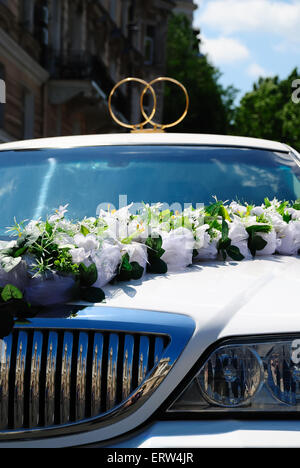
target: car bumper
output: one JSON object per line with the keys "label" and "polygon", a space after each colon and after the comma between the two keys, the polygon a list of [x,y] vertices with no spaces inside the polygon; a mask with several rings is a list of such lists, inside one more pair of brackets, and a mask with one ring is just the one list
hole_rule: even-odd
{"label": "car bumper", "polygon": [[108,446],[108,448],[168,448],[172,449],[187,448],[239,448],[264,447],[264,448],[295,447],[300,448],[300,421],[291,420],[287,421],[272,420],[266,421],[242,421],[224,420],[222,421],[166,421],[156,422],[144,430],[133,436]]}

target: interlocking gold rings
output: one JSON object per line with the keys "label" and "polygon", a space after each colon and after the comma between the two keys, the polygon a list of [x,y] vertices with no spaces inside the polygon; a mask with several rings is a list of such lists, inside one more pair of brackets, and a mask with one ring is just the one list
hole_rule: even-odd
{"label": "interlocking gold rings", "polygon": [[[149,83],[142,79],[129,77],[122,80],[114,86],[109,96],[108,103],[109,111],[113,119],[122,127],[129,128],[134,132],[156,131],[161,132],[168,128],[178,125],[186,116],[189,108],[189,97],[186,88],[178,81],[172,78],[166,77],[160,77],[153,80]],[[162,82],[167,81],[175,84],[181,88],[185,94],[186,102],[185,110],[184,111],[180,118],[173,122],[168,124],[159,124],[153,121],[153,118],[157,110],[157,97],[153,85],[159,82]],[[145,86],[141,94],[140,101],[140,107],[142,115],[145,120],[137,125],[125,123],[118,119],[112,109],[112,98],[118,87],[124,84],[132,81],[137,82]],[[144,106],[144,97],[148,90],[151,92],[153,99],[153,108],[151,114],[148,116],[145,111]],[[143,129],[148,124],[152,125],[153,129]]]}

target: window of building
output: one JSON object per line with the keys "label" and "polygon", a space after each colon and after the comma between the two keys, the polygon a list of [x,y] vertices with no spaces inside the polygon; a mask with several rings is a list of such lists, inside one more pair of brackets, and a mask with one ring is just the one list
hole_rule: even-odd
{"label": "window of building", "polygon": [[155,33],[155,27],[152,25],[147,25],[146,28],[146,32],[144,42],[144,50],[145,64],[149,64],[149,65],[153,64],[154,60],[154,53]]}
{"label": "window of building", "polygon": [[110,0],[110,15],[112,19],[112,20],[116,22],[117,14],[117,4],[116,0]]}
{"label": "window of building", "polygon": [[36,38],[40,43],[41,45],[46,46],[48,45],[48,6],[47,1],[43,0],[35,2],[34,13],[34,34]]}
{"label": "window of building", "polygon": [[29,32],[33,33],[34,21],[34,0],[23,0],[22,5],[22,23],[25,29],[26,28]]}

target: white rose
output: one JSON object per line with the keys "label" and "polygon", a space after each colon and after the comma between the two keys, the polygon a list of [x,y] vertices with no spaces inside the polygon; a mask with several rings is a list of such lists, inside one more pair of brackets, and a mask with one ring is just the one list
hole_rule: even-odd
{"label": "white rose", "polygon": [[70,255],[71,253],[73,263],[77,264],[84,263],[85,263],[87,259],[89,256],[86,252],[84,248],[81,247],[79,248],[70,249]]}
{"label": "white rose", "polygon": [[209,241],[209,235],[206,231],[209,229],[209,225],[207,224],[203,224],[205,225],[202,225],[196,229],[196,237],[195,244],[194,248],[198,250],[202,248],[208,243],[207,240]]}
{"label": "white rose", "polygon": [[97,269],[98,274],[98,278],[94,286],[101,288],[107,284],[116,276],[118,267],[121,263],[122,258],[121,251],[118,245],[112,245],[104,242],[101,250],[95,252],[92,256],[92,260],[95,264]]}
{"label": "white rose", "polygon": [[179,228],[167,233],[163,233],[163,242],[162,247],[165,251],[161,258],[167,265],[169,271],[176,271],[184,268],[192,263],[192,259],[194,246],[194,238],[192,232],[185,228]]}
{"label": "white rose", "polygon": [[281,233],[281,245],[277,249],[279,254],[286,255],[296,255],[300,247],[300,221],[296,221],[286,224],[286,230]]}
{"label": "white rose", "polygon": [[142,268],[146,269],[147,261],[148,261],[147,250],[147,246],[143,244],[136,243],[132,243],[134,244],[125,245],[123,249],[123,253],[128,253],[130,262],[137,262]]}
{"label": "white rose", "polygon": [[74,236],[74,241],[77,247],[79,248],[83,248],[86,252],[90,253],[95,250],[99,249],[99,243],[97,240],[96,236],[93,234],[87,234],[89,235],[85,236],[82,234],[78,234]]}
{"label": "white rose", "polygon": [[199,249],[198,250],[198,254],[194,259],[194,261],[206,260],[211,259],[216,259],[218,254],[217,244],[221,236],[221,235],[220,231],[214,230],[214,237],[211,238],[210,234],[208,232],[204,232],[204,246]]}
{"label": "white rose", "polygon": [[270,233],[258,233],[258,235],[268,242],[264,249],[256,251],[256,256],[270,255],[274,254],[276,250],[280,247],[281,241],[281,240],[276,237],[276,233],[274,229],[272,229]]}
{"label": "white rose", "polygon": [[231,245],[237,247],[240,251],[241,254],[247,259],[251,258],[251,254],[249,249],[248,248],[248,240],[249,236],[246,230],[244,225],[240,222],[239,221],[235,221],[235,222],[229,224],[229,233],[228,235],[231,240]]}
{"label": "white rose", "polygon": [[262,207],[256,206],[258,207],[254,207],[251,212],[252,215],[259,216],[264,215],[264,209]]}

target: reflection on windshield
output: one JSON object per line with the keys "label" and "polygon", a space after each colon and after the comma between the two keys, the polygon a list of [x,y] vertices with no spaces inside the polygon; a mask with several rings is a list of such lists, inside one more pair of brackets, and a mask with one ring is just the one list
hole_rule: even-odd
{"label": "reflection on windshield", "polygon": [[126,195],[128,202],[165,203],[171,205],[175,203],[183,204],[211,203],[214,195],[221,200],[237,200],[250,203],[262,204],[264,197],[294,200],[300,197],[299,168],[287,153],[241,148],[182,146],[154,146],[113,146],[0,152],[0,199],[1,209],[0,236],[4,236],[7,226],[14,224],[14,216],[19,221],[30,219],[44,218],[59,206],[69,203],[69,217],[76,219],[86,216],[95,216],[98,204],[105,203],[118,208],[120,195]]}

